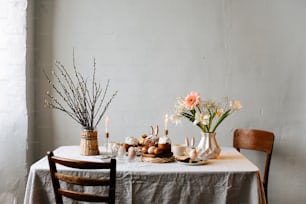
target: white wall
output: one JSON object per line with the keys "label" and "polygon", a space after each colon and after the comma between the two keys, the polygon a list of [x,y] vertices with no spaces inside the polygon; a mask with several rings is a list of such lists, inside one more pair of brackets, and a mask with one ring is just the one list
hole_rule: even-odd
{"label": "white wall", "polygon": [[[150,125],[163,125],[163,117],[165,113],[172,113],[176,97],[185,95],[192,90],[200,92],[203,98],[218,99],[227,95],[241,100],[245,108],[224,122],[218,130],[218,139],[221,146],[232,146],[232,132],[236,127],[266,129],[274,132],[276,136],[275,146],[270,175],[269,198],[270,203],[305,203],[306,197],[304,190],[306,186],[305,159],[306,131],[304,123],[306,110],[304,89],[305,85],[306,45],[306,2],[297,0],[269,1],[261,0],[251,1],[209,0],[205,1],[189,0],[157,0],[153,1],[129,0],[104,1],[100,0],[85,1],[77,0],[46,0],[35,2],[34,16],[35,32],[35,69],[30,70],[35,90],[35,107],[33,135],[29,135],[33,158],[38,160],[48,150],[61,145],[79,145],[80,127],[62,113],[43,108],[44,93],[48,88],[47,83],[42,73],[43,68],[49,71],[54,67],[54,61],[59,60],[71,69],[72,49],[75,48],[77,67],[85,73],[89,72],[92,64],[92,57],[96,57],[98,79],[104,82],[111,78],[111,91],[120,90],[107,113],[110,117],[111,140],[123,141],[125,136],[140,136],[148,131]],[[199,130],[186,121],[180,127],[170,126],[170,136],[174,143],[182,142],[185,136],[200,136]],[[103,132],[103,123],[98,127],[100,144],[104,143]],[[262,159],[252,153],[250,157],[257,161]]]}
{"label": "white wall", "polygon": [[1,0],[0,3],[0,133],[0,176],[1,180],[0,185],[0,203],[22,203],[24,191],[26,172],[26,152],[27,128],[26,89],[26,16],[27,0]]}

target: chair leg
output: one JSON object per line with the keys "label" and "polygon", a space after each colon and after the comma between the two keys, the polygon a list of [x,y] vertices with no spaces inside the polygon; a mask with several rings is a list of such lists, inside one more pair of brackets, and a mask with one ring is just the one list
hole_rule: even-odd
{"label": "chair leg", "polygon": [[268,192],[266,191],[268,191],[267,187],[264,187],[264,191],[266,200],[266,204],[268,204]]}

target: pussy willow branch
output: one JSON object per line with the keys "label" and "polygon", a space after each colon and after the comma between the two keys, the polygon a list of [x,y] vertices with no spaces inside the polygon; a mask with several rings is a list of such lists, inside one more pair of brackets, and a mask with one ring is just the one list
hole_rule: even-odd
{"label": "pussy willow branch", "polygon": [[[57,70],[60,71],[61,75],[63,78],[66,84],[69,88],[67,91],[67,88],[65,86],[62,88],[68,96],[70,92],[72,93],[71,100],[71,104],[70,106],[67,102],[68,107],[73,111],[78,118],[84,122],[85,122],[82,116],[82,105],[78,99],[78,90],[79,88],[75,85],[68,72],[63,65],[59,62],[56,63],[57,67]],[[60,80],[59,76],[58,79],[59,80]]]}
{"label": "pussy willow branch", "polygon": [[104,109],[100,115],[94,127],[95,129],[96,127],[102,118],[108,107],[112,101],[115,96],[117,95],[118,91],[116,91],[112,96],[105,106]]}
{"label": "pussy willow branch", "polygon": [[[65,102],[68,107],[69,108],[66,107],[62,104],[52,95],[48,92],[47,91],[47,96],[49,97],[51,101],[47,101],[47,105],[52,108],[60,110],[64,112],[79,123],[79,124],[83,125],[84,121],[81,115],[75,109],[75,103],[72,103],[68,102],[67,96],[64,95],[60,90],[62,89],[65,92],[63,93],[67,93],[68,91],[63,84],[62,80],[55,74],[53,74],[57,79],[61,85],[61,89],[57,87],[55,85],[50,79],[45,72],[45,76],[47,77],[49,83],[53,89],[59,97],[61,99]],[[63,74],[60,75],[64,76]]]}
{"label": "pussy willow branch", "polygon": [[[106,94],[107,91],[109,86],[109,81],[108,79],[105,90],[99,105],[98,104],[98,109],[96,114],[95,116],[96,118],[97,114],[100,110],[104,101]],[[102,89],[100,89],[99,96],[101,95],[102,91]]]}
{"label": "pussy willow branch", "polygon": [[[98,125],[110,104],[116,95],[117,91],[113,93],[109,100],[105,104],[103,109],[102,109],[106,95],[109,85],[109,81],[108,79],[104,92],[100,84],[96,82],[96,62],[94,58],[91,86],[88,85],[87,79],[86,79],[78,72],[76,67],[74,53],[73,54],[73,76],[68,72],[64,65],[57,61],[55,64],[56,69],[59,73],[54,72],[52,73],[57,83],[57,86],[52,82],[49,76],[44,72],[49,84],[54,91],[54,93],[61,101],[61,102],[48,92],[47,91],[48,100],[46,100],[46,104],[51,108],[57,109],[64,112],[74,120],[80,124],[85,128],[90,130],[94,130]],[[89,91],[89,86],[92,89]]]}
{"label": "pussy willow branch", "polygon": [[76,116],[72,113],[66,110],[54,97],[48,94],[47,94],[49,98],[54,102],[52,103],[51,103],[47,101],[46,103],[48,106],[48,107],[52,108],[57,109],[66,113],[67,114],[74,120],[78,123],[82,125],[81,123]]}
{"label": "pussy willow branch", "polygon": [[57,68],[60,72],[64,79],[64,80],[68,87],[68,89],[67,93],[70,93],[71,91],[71,101],[72,105],[68,107],[70,107],[75,112],[78,117],[81,117],[81,110],[82,106],[79,101],[78,99],[77,90],[78,90],[67,70],[65,68],[60,62],[56,62],[56,66]]}
{"label": "pussy willow branch", "polygon": [[53,75],[57,80],[57,81],[60,85],[60,86],[64,91],[65,97],[62,96],[63,99],[68,105],[72,110],[74,113],[75,111],[75,110],[73,106],[73,101],[70,95],[70,94],[63,83],[60,79],[58,75],[54,72],[53,71]]}
{"label": "pussy willow branch", "polygon": [[78,90],[80,89],[78,88],[77,88],[72,79],[70,75],[63,65],[62,64],[58,62],[60,68],[63,70],[64,74],[63,73],[64,79],[65,79],[68,86],[73,96],[74,104],[76,104],[75,109],[76,107],[76,109],[79,113],[79,114],[81,113],[82,105],[78,99],[79,99],[80,95]]}

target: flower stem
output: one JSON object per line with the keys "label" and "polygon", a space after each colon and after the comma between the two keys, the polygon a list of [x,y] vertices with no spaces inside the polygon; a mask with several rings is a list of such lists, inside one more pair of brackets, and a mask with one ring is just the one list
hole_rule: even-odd
{"label": "flower stem", "polygon": [[213,132],[215,132],[217,128],[226,117],[230,115],[230,113],[231,109],[228,110],[220,117],[212,131]]}

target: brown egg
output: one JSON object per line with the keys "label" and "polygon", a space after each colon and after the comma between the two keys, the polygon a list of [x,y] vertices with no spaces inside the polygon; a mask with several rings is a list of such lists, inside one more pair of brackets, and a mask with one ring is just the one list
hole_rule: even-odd
{"label": "brown egg", "polygon": [[148,153],[150,154],[154,154],[154,150],[157,148],[154,146],[150,146],[148,149]]}
{"label": "brown egg", "polygon": [[147,153],[148,151],[148,147],[145,146],[141,148],[142,153]]}
{"label": "brown egg", "polygon": [[155,148],[154,150],[154,154],[157,155],[159,155],[163,153],[163,150],[159,148]]}

